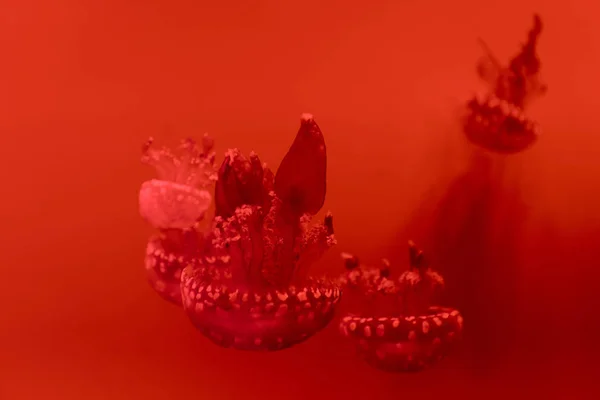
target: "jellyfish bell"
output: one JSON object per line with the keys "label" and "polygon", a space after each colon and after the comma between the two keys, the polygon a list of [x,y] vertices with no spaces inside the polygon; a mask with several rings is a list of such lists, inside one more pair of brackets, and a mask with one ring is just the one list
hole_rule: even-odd
{"label": "jellyfish bell", "polygon": [[158,177],[142,183],[139,194],[139,205],[140,215],[159,231],[149,239],[146,250],[145,265],[148,280],[152,288],[163,298],[181,306],[181,294],[180,285],[182,268],[193,262],[199,257],[204,240],[204,236],[200,229],[199,224],[210,205],[212,197],[207,187],[215,180],[213,142],[206,134],[200,146],[191,139],[183,140],[176,154],[166,148],[157,150],[152,147],[153,139],[148,139],[143,148],[142,162],[151,165],[156,169]]}
{"label": "jellyfish bell", "polygon": [[181,286],[184,309],[194,325],[207,337],[216,344],[241,350],[270,351],[288,348],[309,338],[327,325],[333,317],[334,309],[340,298],[340,290],[334,282],[309,276],[308,269],[329,248],[335,244],[332,216],[327,213],[323,222],[311,226],[311,220],[323,205],[325,194],[326,156],[323,136],[311,116],[304,116],[296,139],[275,175],[252,154],[247,160],[237,151],[229,151],[219,172],[215,198],[217,212],[212,231],[207,239],[210,243],[198,263],[184,268],[181,279]]}
{"label": "jellyfish bell", "polygon": [[468,140],[479,146],[497,153],[506,154],[518,153],[528,148],[536,142],[541,133],[540,127],[537,123],[526,116],[523,110],[504,100],[500,99],[493,94],[486,97],[475,97],[468,102],[466,114],[463,121],[463,128]]}
{"label": "jellyfish bell", "polygon": [[344,317],[340,324],[340,332],[356,344],[359,353],[368,363],[376,368],[392,372],[415,372],[432,365],[447,355],[462,332],[462,317],[459,311],[448,307],[433,305],[434,296],[443,288],[443,278],[427,266],[422,253],[409,241],[410,268],[397,279],[392,279],[387,261],[381,268],[364,266],[354,257],[348,254],[343,254],[346,264],[347,271],[340,279],[345,291],[345,298],[354,297],[353,310]]}
{"label": "jellyfish bell", "polygon": [[486,54],[484,58],[478,63],[477,72],[480,78],[489,86],[487,92],[484,96],[478,95],[469,100],[465,108],[465,114],[462,119],[464,132],[471,142],[481,147],[494,152],[507,154],[520,152],[531,146],[539,138],[540,130],[538,124],[526,115],[525,110],[530,103],[547,92],[547,87],[540,78],[540,69],[541,63],[537,53],[537,42],[542,30],[541,18],[534,14],[534,24],[528,34],[528,39],[518,54],[511,59],[508,66],[504,66],[497,60],[484,42],[479,40]]}
{"label": "jellyfish bell", "polygon": [[210,206],[213,197],[206,188],[211,185],[216,177],[213,167],[214,162],[213,141],[209,136],[205,135],[201,147],[192,139],[185,139],[178,148],[179,154],[174,153],[168,148],[154,149],[152,137],[144,144],[142,162],[154,167],[157,173],[157,178],[143,182],[139,194],[139,214],[157,229],[187,229],[194,225],[204,214]]}

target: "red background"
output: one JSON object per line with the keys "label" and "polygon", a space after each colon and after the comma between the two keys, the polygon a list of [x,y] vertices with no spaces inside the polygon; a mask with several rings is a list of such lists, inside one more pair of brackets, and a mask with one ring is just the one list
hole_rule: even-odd
{"label": "red background", "polygon": [[[552,399],[595,399],[591,378],[598,373],[595,340],[598,329],[597,269],[600,233],[599,99],[600,35],[591,0],[560,2],[524,0],[485,1],[210,1],[52,1],[3,0],[0,4],[0,123],[2,253],[0,291],[4,306],[0,319],[0,399],[286,399],[317,398],[384,399],[485,394],[487,399],[522,393]],[[328,209],[334,212],[339,244],[318,267],[333,272],[341,269],[338,251],[352,251],[372,261],[387,255],[400,268],[406,265],[405,241],[410,235],[430,251],[449,281],[449,302],[464,307],[467,334],[461,350],[435,368],[417,375],[391,375],[366,367],[338,337],[335,325],[306,343],[286,351],[269,354],[234,352],[213,346],[197,333],[179,310],[159,299],[145,282],[141,263],[150,229],[137,215],[138,186],[153,173],[139,163],[140,145],[150,134],[163,143],[208,131],[217,138],[219,155],[229,146],[258,152],[262,159],[276,166],[294,137],[301,112],[313,112],[325,135],[329,154]],[[454,125],[459,106],[478,86],[473,66],[481,53],[475,38],[482,36],[502,60],[508,60],[524,38],[536,10],[546,22],[539,49],[549,93],[529,110],[545,129],[541,140],[526,153],[504,158],[486,158],[469,147]],[[473,161],[476,172],[457,182]],[[438,203],[448,204],[445,212],[434,212]]]}

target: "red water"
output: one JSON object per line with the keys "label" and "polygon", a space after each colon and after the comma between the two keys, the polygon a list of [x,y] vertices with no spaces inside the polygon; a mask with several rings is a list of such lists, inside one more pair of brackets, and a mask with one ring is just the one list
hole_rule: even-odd
{"label": "red water", "polygon": [[[496,5],[471,0],[443,1],[127,1],[53,1],[4,0],[0,4],[0,129],[2,252],[0,291],[4,306],[0,319],[0,399],[285,399],[328,398],[369,399],[427,398],[480,395],[491,399],[528,394],[548,399],[595,399],[592,377],[598,374],[598,271],[600,228],[599,90],[600,38],[593,1],[548,2],[507,0]],[[394,269],[406,266],[406,239],[412,237],[430,254],[448,281],[447,302],[464,310],[466,335],[461,350],[437,367],[417,375],[395,375],[376,371],[354,356],[351,345],[340,342],[335,326],[291,350],[266,355],[221,350],[200,335],[178,309],[157,297],[144,280],[143,253],[151,229],[137,215],[137,190],[152,172],[139,163],[140,148],[147,136],[172,143],[184,135],[210,133],[216,137],[219,154],[231,146],[257,151],[262,159],[276,166],[293,139],[301,113],[312,112],[325,135],[329,152],[328,193],[325,209],[334,212],[339,246],[318,265],[319,271],[342,271],[339,251],[349,251],[369,261],[388,256]],[[500,59],[509,60],[524,38],[534,12],[539,12],[546,26],[538,46],[549,94],[531,107],[529,115],[541,123],[544,136],[528,151],[511,157],[487,157],[472,149],[453,126],[459,105],[478,88],[474,65],[481,53],[476,38],[482,36]]]}

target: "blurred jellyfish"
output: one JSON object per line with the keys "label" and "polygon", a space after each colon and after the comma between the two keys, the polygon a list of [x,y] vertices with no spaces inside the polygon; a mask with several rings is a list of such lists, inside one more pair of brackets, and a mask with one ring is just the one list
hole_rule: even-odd
{"label": "blurred jellyfish", "polygon": [[340,329],[343,335],[356,342],[359,353],[369,364],[380,369],[392,372],[415,372],[433,364],[444,357],[458,338],[462,331],[463,318],[458,310],[434,305],[434,300],[444,284],[443,278],[428,267],[423,257],[423,253],[410,240],[409,245],[409,268],[396,280],[392,278],[388,261],[384,260],[381,268],[362,266],[357,257],[343,252],[347,271],[341,278],[345,293],[345,298],[352,312],[345,316],[340,324]]}
{"label": "blurred jellyfish", "polygon": [[214,141],[205,134],[201,147],[191,139],[184,140],[178,148],[179,152],[175,154],[166,148],[157,150],[152,147],[153,139],[148,139],[143,148],[142,162],[152,166],[157,170],[158,178],[143,182],[139,194],[139,208],[141,216],[155,228],[159,230],[158,234],[150,238],[147,247],[145,265],[150,284],[162,297],[181,306],[181,292],[180,287],[181,271],[186,265],[199,257],[204,236],[198,230],[198,224],[211,204],[212,198],[208,188],[216,178],[214,163],[215,155],[212,151]]}
{"label": "blurred jellyfish", "polygon": [[475,144],[494,152],[501,153],[514,153],[522,151],[532,145],[540,135],[540,129],[537,123],[528,118],[525,113],[526,107],[535,99],[540,97],[546,93],[547,87],[540,79],[539,75],[541,63],[536,52],[537,41],[542,30],[542,22],[537,13],[534,17],[534,24],[528,35],[528,40],[522,47],[521,52],[512,59],[507,67],[502,66],[482,40],[480,42],[487,54],[478,65],[478,75],[489,87],[488,93],[481,96],[476,96],[467,103],[467,110],[463,128],[468,139]]}
{"label": "blurred jellyfish", "polygon": [[341,296],[336,284],[323,279],[314,279],[308,275],[308,269],[328,248],[335,244],[332,216],[328,214],[322,223],[310,226],[311,219],[323,207],[326,190],[326,150],[323,135],[311,115],[305,114],[302,118],[299,132],[275,175],[252,153],[247,159],[237,150],[229,150],[219,171],[215,194],[216,215],[212,233],[208,236],[205,251],[196,263],[185,268],[182,275],[182,292],[184,308],[193,323],[201,333],[220,346],[246,350],[272,351],[287,348],[307,339],[327,325],[333,317],[334,307]]}

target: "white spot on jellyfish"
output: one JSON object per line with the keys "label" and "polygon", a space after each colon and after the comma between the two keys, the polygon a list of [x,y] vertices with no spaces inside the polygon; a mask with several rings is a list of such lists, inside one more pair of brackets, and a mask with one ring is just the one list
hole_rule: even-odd
{"label": "white spot on jellyfish", "polygon": [[302,291],[297,294],[297,299],[302,302],[307,300],[306,292],[304,291]]}
{"label": "white spot on jellyfish", "polygon": [[280,305],[276,313],[275,312],[275,316],[280,317],[286,314],[288,310],[288,305],[284,303]]}
{"label": "white spot on jellyfish", "polygon": [[426,321],[423,321],[422,326],[422,330],[424,334],[426,334],[428,333],[430,328],[430,324]]}
{"label": "white spot on jellyfish", "polygon": [[285,302],[288,298],[288,294],[286,293],[277,292],[277,296],[280,301]]}

